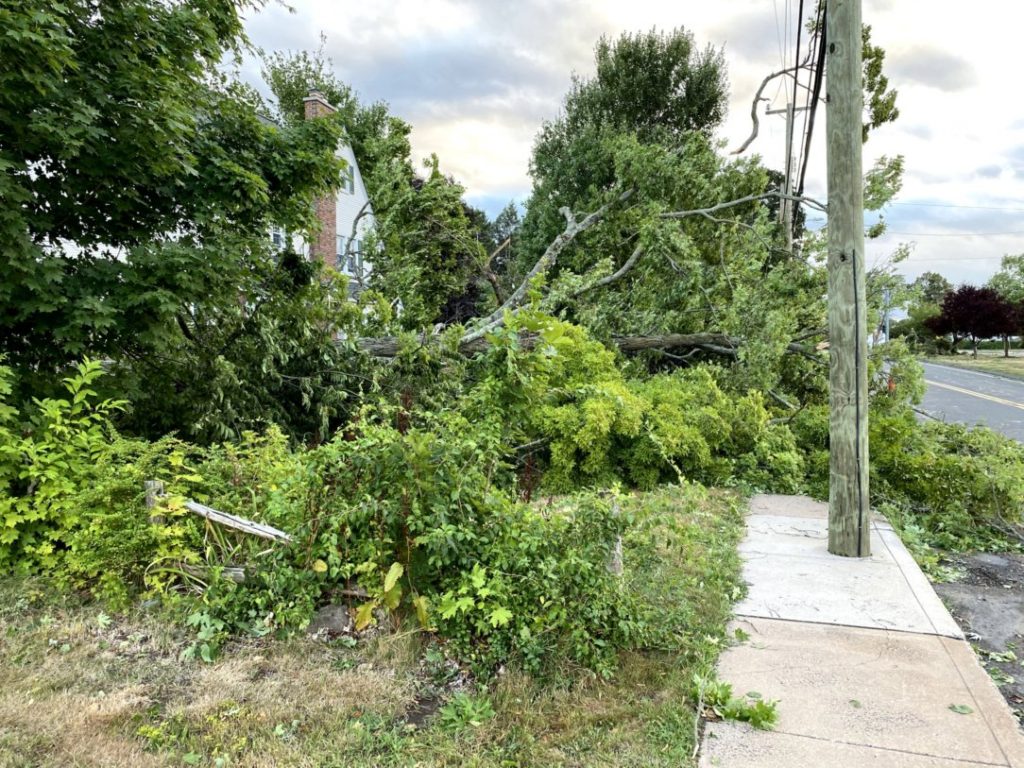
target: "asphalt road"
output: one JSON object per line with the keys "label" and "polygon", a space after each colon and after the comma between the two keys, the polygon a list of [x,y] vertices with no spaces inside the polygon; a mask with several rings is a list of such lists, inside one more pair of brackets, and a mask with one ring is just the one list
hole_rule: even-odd
{"label": "asphalt road", "polygon": [[977,372],[927,363],[923,363],[927,389],[921,408],[930,414],[946,421],[963,423],[972,425],[981,424],[1024,443],[1024,381],[1016,381]]}

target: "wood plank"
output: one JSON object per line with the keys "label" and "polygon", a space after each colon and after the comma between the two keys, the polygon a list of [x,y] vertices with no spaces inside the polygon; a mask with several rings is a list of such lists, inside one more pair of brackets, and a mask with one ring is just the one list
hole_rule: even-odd
{"label": "wood plank", "polygon": [[255,522],[233,515],[219,511],[194,501],[185,501],[185,507],[194,513],[199,515],[214,523],[269,540],[288,543],[292,541],[290,535],[271,526]]}

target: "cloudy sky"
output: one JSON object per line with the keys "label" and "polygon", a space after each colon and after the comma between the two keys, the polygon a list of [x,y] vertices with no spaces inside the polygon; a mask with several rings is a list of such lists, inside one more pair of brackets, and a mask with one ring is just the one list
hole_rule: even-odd
{"label": "cloudy sky", "polygon": [[[246,26],[253,43],[267,50],[315,50],[323,33],[337,75],[352,85],[364,101],[384,100],[414,126],[413,143],[417,156],[439,153],[443,168],[467,186],[469,200],[493,215],[511,199],[522,201],[529,192],[528,159],[533,138],[543,120],[556,116],[572,73],[591,74],[593,44],[602,35],[657,28],[687,27],[699,42],[724,49],[731,89],[730,114],[718,134],[728,147],[738,146],[750,131],[750,100],[763,77],[793,59],[799,0],[628,0],[375,0],[290,0],[291,9],[273,4],[252,15]],[[908,173],[899,200],[885,211],[891,233],[869,244],[869,262],[884,261],[900,242],[913,243],[912,256],[898,268],[909,277],[934,269],[955,281],[984,282],[997,268],[1002,254],[1024,252],[1024,106],[1018,98],[1019,2],[991,0],[969,5],[949,0],[864,0],[864,20],[873,26],[873,40],[887,51],[886,70],[899,95],[900,120],[877,131],[865,147],[865,168],[879,155],[904,154]],[[767,117],[752,149],[772,167],[782,167],[784,127],[782,117]],[[824,200],[824,123],[818,122],[808,174],[807,194]],[[773,108],[785,107],[785,95],[772,86]],[[243,75],[257,81],[259,68],[249,62]]]}

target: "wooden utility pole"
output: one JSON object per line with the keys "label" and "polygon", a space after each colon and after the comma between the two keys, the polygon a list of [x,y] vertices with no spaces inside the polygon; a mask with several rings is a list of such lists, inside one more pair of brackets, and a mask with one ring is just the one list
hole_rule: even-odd
{"label": "wooden utility pole", "polygon": [[794,244],[793,238],[794,230],[794,211],[795,201],[790,197],[794,194],[795,186],[796,162],[793,153],[793,140],[795,124],[795,113],[810,109],[807,107],[797,107],[790,101],[785,109],[767,110],[765,114],[772,115],[781,114],[785,116],[786,124],[785,149],[786,153],[785,164],[785,177],[783,185],[784,197],[780,200],[779,217],[779,222],[783,232],[785,249],[792,253]]}
{"label": "wooden utility pole", "polygon": [[[785,248],[788,252],[792,252],[793,246],[793,206],[794,202],[790,197],[793,193],[794,160],[792,151],[793,145],[794,119],[794,105],[791,101],[786,107],[786,139],[785,178],[784,191],[786,196],[781,202],[781,222],[783,227]],[[794,74],[794,78],[798,77],[798,72]]]}
{"label": "wooden utility pole", "polygon": [[866,361],[867,356],[862,173],[862,75],[861,0],[829,0],[826,10],[827,74],[828,288],[828,321],[830,344],[830,470],[829,553],[862,558],[870,555],[870,518],[868,474],[868,411]]}

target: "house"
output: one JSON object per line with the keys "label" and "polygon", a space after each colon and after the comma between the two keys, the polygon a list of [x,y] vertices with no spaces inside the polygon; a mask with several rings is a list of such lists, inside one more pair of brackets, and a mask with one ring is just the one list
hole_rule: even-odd
{"label": "house", "polygon": [[[364,245],[367,236],[374,226],[373,210],[353,150],[348,144],[340,144],[336,154],[346,162],[336,193],[319,198],[315,203],[320,229],[308,244],[298,237],[293,239],[293,246],[309,258],[318,258],[348,276],[350,293],[354,296],[364,288],[372,268],[372,262]],[[315,119],[334,113],[335,109],[320,91],[311,90],[304,100],[304,113],[307,120]],[[272,229],[270,235],[275,245],[283,247],[287,235],[281,229]]]}

